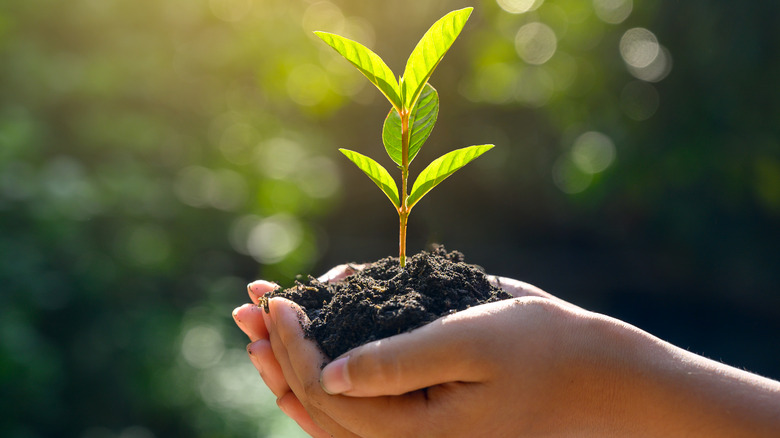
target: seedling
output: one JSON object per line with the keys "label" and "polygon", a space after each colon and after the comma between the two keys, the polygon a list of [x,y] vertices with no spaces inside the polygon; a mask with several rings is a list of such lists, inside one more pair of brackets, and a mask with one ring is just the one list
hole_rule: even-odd
{"label": "seedling", "polygon": [[406,232],[408,217],[412,209],[430,190],[456,171],[494,146],[488,145],[471,146],[449,152],[430,163],[418,176],[409,193],[407,184],[410,164],[430,135],[438,116],[439,106],[438,93],[428,82],[434,70],[459,34],[474,8],[466,8],[450,12],[433,24],[418,43],[408,59],[403,76],[396,80],[394,74],[382,59],[372,51],[359,43],[331,33],[319,32],[314,33],[361,71],[383,94],[392,106],[383,126],[382,137],[386,152],[401,170],[401,191],[387,170],[373,159],[354,151],[343,149],[339,150],[363,171],[388,197],[399,214],[400,225],[399,240],[399,258],[401,267],[405,267],[406,255]]}

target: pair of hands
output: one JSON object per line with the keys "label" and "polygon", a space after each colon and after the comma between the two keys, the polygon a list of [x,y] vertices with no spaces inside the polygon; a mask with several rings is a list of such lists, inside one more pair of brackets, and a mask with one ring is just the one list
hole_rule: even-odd
{"label": "pair of hands", "polygon": [[[247,286],[252,303],[233,310],[234,320],[252,341],[247,348],[251,360],[274,395],[281,410],[313,437],[406,437],[633,436],[775,437],[780,427],[780,383],[711,361],[662,341],[622,321],[586,311],[523,282],[491,276],[491,280],[516,298],[478,306],[444,317],[416,330],[363,345],[330,362],[313,342],[305,338],[300,322],[307,317],[295,303],[279,298],[270,299],[268,315],[257,304],[260,296],[277,287],[272,282],[256,281]],[[351,267],[340,266],[321,277],[319,281],[338,281],[351,274]]]}
{"label": "pair of hands", "polygon": [[[236,308],[233,314],[237,324],[250,337],[249,356],[265,382],[276,396],[279,407],[313,437],[440,436],[478,435],[493,436],[514,436],[520,431],[536,428],[549,429],[544,424],[561,401],[550,388],[556,388],[557,368],[567,368],[564,341],[568,323],[587,313],[535,287],[516,280],[491,277],[493,283],[499,285],[517,298],[475,307],[440,319],[419,329],[358,347],[320,369],[328,360],[313,342],[305,338],[299,320],[306,316],[295,303],[279,298],[270,299],[268,315],[256,305],[260,296],[277,286],[265,281],[257,281],[247,286],[252,303]],[[338,281],[352,273],[348,266],[339,266],[322,277],[320,281]]]}

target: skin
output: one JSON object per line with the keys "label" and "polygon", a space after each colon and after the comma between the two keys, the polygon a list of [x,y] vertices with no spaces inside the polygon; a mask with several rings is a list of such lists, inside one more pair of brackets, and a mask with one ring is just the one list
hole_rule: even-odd
{"label": "skin", "polygon": [[[300,308],[288,300],[273,298],[268,315],[256,306],[259,296],[277,286],[262,280],[248,285],[252,303],[239,307],[232,313],[238,325],[249,337],[248,353],[263,379],[278,398],[279,407],[313,437],[458,437],[462,436],[531,437],[539,436],[726,437],[776,437],[780,426],[780,383],[694,355],[621,321],[581,309],[528,284],[496,276],[491,279],[517,298],[475,307],[445,317],[417,330],[361,346],[320,368],[328,360],[314,343],[304,338],[299,320]],[[343,265],[330,271],[321,280],[338,281],[354,271]]]}

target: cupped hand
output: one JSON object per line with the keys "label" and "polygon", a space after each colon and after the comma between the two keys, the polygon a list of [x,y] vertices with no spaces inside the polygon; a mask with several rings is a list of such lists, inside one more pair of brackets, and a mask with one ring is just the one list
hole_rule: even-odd
{"label": "cupped hand", "polygon": [[[485,318],[495,312],[506,315],[515,304],[513,300],[489,306],[479,306],[435,322],[423,329],[372,343],[353,351],[350,357],[339,358],[323,370],[322,380],[331,393],[339,392],[351,396],[397,396],[385,399],[385,403],[391,400],[417,414],[414,418],[431,418],[417,404],[436,408],[445,423],[458,424],[444,419],[453,412],[440,404],[442,400],[459,400],[459,392],[472,392],[486,382],[488,370],[499,362],[491,358],[490,349],[476,355],[463,349],[469,345],[487,347],[480,336],[495,340],[503,337],[497,335],[513,329],[501,326],[508,318]],[[361,419],[377,417],[351,416],[352,422],[341,417],[341,409],[331,407],[322,401],[331,401],[335,398],[328,395],[320,384],[320,366],[327,361],[313,342],[304,338],[299,319],[305,316],[296,305],[286,300],[274,299],[269,304],[271,311],[269,316],[256,305],[263,294],[279,286],[261,280],[249,284],[248,290],[252,303],[235,309],[234,317],[238,325],[252,341],[247,348],[251,359],[266,384],[277,397],[279,407],[312,436],[350,436],[354,429],[360,436],[377,436],[373,430],[364,430]],[[527,297],[523,305],[534,307],[572,308],[576,307],[526,283],[508,278],[489,276],[490,281],[516,297]],[[363,266],[340,265],[320,277],[320,281],[339,282]],[[346,365],[352,362],[353,374],[351,381],[357,387],[345,387]],[[393,378],[382,367],[396,370],[397,374]],[[473,357],[482,357],[481,366],[475,366]],[[430,430],[444,431],[449,429],[439,426]],[[406,426],[416,428],[415,421],[409,421]],[[464,363],[454,367],[460,355]],[[485,401],[479,401],[476,406],[485,408]],[[372,355],[371,351],[381,351],[381,356]],[[362,399],[358,405],[365,406],[367,399]],[[504,352],[502,346],[493,351]],[[492,369],[497,375],[503,371]],[[529,318],[526,323],[534,325]],[[397,428],[401,424],[393,421]]]}
{"label": "cupped hand", "polygon": [[[251,361],[260,374],[264,382],[277,398],[277,404],[283,412],[294,420],[308,433],[313,436],[330,436],[314,423],[290,387],[285,377],[282,369],[272,350],[267,323],[268,317],[262,308],[258,306],[260,298],[266,293],[277,289],[279,285],[263,280],[259,280],[251,283],[247,286],[248,294],[252,302],[236,308],[233,312],[233,317],[237,325],[250,339],[247,350]],[[317,279],[322,282],[335,282],[340,281],[365,266],[357,265],[338,265]]]}
{"label": "cupped hand", "polygon": [[302,316],[299,307],[290,301],[276,298],[270,301],[269,331],[274,354],[291,389],[312,420],[331,436],[392,437],[524,436],[536,430],[565,430],[563,422],[575,420],[575,409],[564,419],[551,416],[561,402],[574,403],[563,391],[561,380],[574,381],[578,378],[566,342],[573,320],[582,316],[577,309],[544,298],[528,296],[474,307],[440,319],[413,331],[370,343],[352,350],[319,370],[325,358],[315,344],[305,338],[299,320]]}
{"label": "cupped hand", "polygon": [[[562,436],[743,436],[774,437],[780,422],[780,383],[706,359],[662,341],[622,321],[585,311],[521,281],[491,276],[491,280],[517,298],[478,306],[444,317],[416,330],[360,346],[322,367],[327,360],[317,346],[305,337],[301,325],[309,322],[297,304],[277,297],[269,301],[269,315],[248,304],[233,312],[239,325],[253,341],[248,350],[267,384],[279,398],[279,406],[313,437]],[[250,296],[255,303],[260,295],[276,286],[262,281],[250,284]],[[328,274],[332,282],[340,280],[350,273],[344,268]]]}
{"label": "cupped hand", "polygon": [[[262,311],[258,306],[260,298],[266,293],[280,287],[274,283],[262,280],[258,280],[248,285],[247,290],[252,303],[238,307],[233,312],[234,319],[239,328],[248,336],[251,342],[247,347],[250,358],[271,390],[280,398],[290,390],[284,379],[277,360],[272,354],[266,322]],[[516,297],[529,296],[537,296],[553,300],[566,306],[570,304],[530,284],[508,278],[493,276],[489,276],[490,282]],[[363,264],[343,264],[333,268],[317,279],[322,282],[338,282],[364,268]]]}
{"label": "cupped hand", "polygon": [[248,284],[248,293],[253,303],[240,306],[233,311],[233,317],[237,325],[249,338],[250,342],[247,346],[247,352],[252,363],[258,371],[262,379],[277,398],[277,405],[286,415],[294,420],[305,431],[313,437],[330,436],[315,424],[292,391],[272,350],[264,309],[258,306],[259,298],[264,294],[277,288],[276,284],[261,280]]}

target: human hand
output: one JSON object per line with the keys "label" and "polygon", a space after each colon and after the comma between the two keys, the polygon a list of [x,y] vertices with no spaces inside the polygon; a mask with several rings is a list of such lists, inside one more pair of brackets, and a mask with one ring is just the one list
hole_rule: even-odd
{"label": "human hand", "polygon": [[[269,317],[257,306],[260,296],[276,288],[275,284],[260,280],[248,285],[249,296],[254,304],[248,304],[234,310],[234,317],[238,325],[249,337],[252,342],[247,347],[252,362],[258,370],[266,384],[278,398],[277,403],[282,410],[312,436],[328,435],[313,420],[291,387],[279,362],[274,354],[268,329],[272,324]],[[567,306],[571,305],[529,284],[512,279],[490,276],[490,281],[516,297],[533,296],[544,298]],[[334,268],[318,279],[323,282],[327,281],[331,282],[340,281],[363,267],[362,265],[342,265]],[[318,357],[313,363],[321,364],[327,360],[323,357]],[[321,414],[317,414],[320,422],[324,421]],[[296,378],[296,383],[300,384],[300,380]],[[378,387],[373,390],[381,392]],[[286,305],[293,305],[288,301]],[[292,306],[297,311],[297,306]]]}
{"label": "human hand", "polygon": [[[314,344],[303,338],[302,332],[292,335],[292,339],[299,339],[293,358],[305,351],[310,355],[307,360],[295,361],[286,350],[292,346],[281,341],[281,334],[300,329],[297,315],[299,310],[295,304],[285,300],[276,299],[269,305],[272,309],[271,314],[264,319],[261,311],[258,319],[253,306],[244,306],[238,309],[235,314],[238,323],[254,342],[248,348],[253,362],[260,371],[265,382],[279,398],[279,406],[310,434],[314,436],[327,435],[324,429],[317,426],[317,422],[330,424],[329,431],[338,430],[337,436],[348,435],[352,431],[343,426],[326,413],[316,409],[312,405],[313,397],[304,390],[305,383],[292,368],[294,362],[300,364],[320,364],[326,361]],[[490,276],[491,283],[501,287],[516,297],[533,297],[573,309],[577,308],[533,286],[516,280]],[[426,390],[428,396],[451,383],[446,381],[421,384],[416,384],[412,381],[404,382],[405,387],[397,387],[391,390],[374,382],[374,388],[363,388],[364,393],[353,392],[348,395],[398,395],[411,392],[403,398],[420,397],[413,392],[425,387],[434,386]],[[280,333],[278,343],[285,345],[284,351],[275,355],[270,344],[276,344],[268,331],[273,331],[275,315],[287,312],[284,308],[291,309],[295,324],[288,324]],[[423,383],[430,373],[442,375],[437,369],[449,369],[447,365],[437,366],[438,361],[444,364],[451,362],[449,355],[452,349],[444,348],[439,357],[433,357],[417,363],[427,363],[430,359],[431,367],[423,367],[428,373],[414,372]],[[353,272],[349,267],[339,265],[320,278],[320,281],[339,281]],[[249,289],[252,300],[257,303],[259,296],[275,288],[273,284],[261,281],[250,285]],[[499,320],[493,320],[496,325],[485,327],[490,337],[495,338],[495,333],[501,332]],[[319,366],[311,370],[315,382],[319,382]],[[300,394],[305,394],[304,398],[300,400]],[[450,396],[455,396],[453,392],[449,391]],[[283,303],[282,310],[277,309]],[[465,337],[458,335],[465,342]],[[260,326],[253,330],[252,326]],[[334,368],[330,364],[327,369]],[[481,401],[477,405],[485,405]],[[299,347],[309,344],[306,348]]]}
{"label": "human hand", "polygon": [[[440,319],[417,330],[358,347],[319,370],[326,359],[314,343],[304,338],[299,319],[300,310],[294,303],[276,298],[269,301],[270,315],[264,316],[264,328],[269,348],[261,360],[262,376],[279,398],[279,406],[312,436],[560,436],[774,436],[780,416],[780,384],[691,354],[620,321],[583,310],[519,281],[493,278],[518,298],[476,307]],[[273,363],[271,378],[266,370]]]}
{"label": "human hand", "polygon": [[[279,287],[275,284],[261,279],[248,285],[247,290],[252,303],[238,307],[233,312],[233,317],[237,325],[250,339],[247,349],[251,361],[260,374],[264,382],[277,398],[277,404],[283,412],[297,422],[302,429],[313,436],[331,436],[315,424],[292,391],[273,352],[266,323],[267,317],[262,308],[258,306],[260,298],[266,293]],[[363,269],[364,265],[356,264],[336,266],[317,279],[322,282],[339,282],[357,270]]]}

